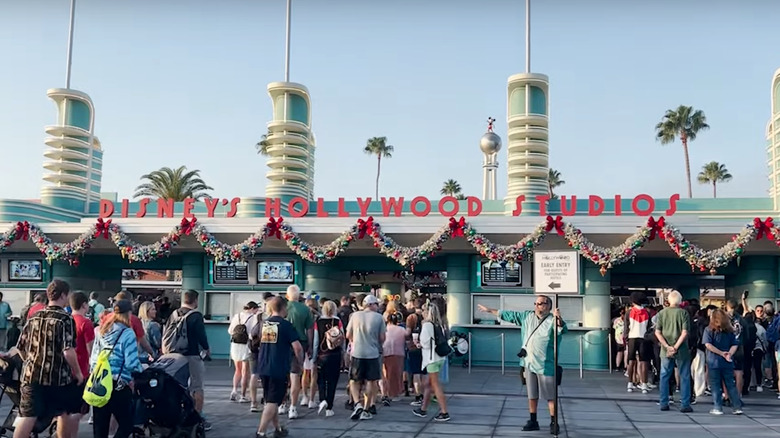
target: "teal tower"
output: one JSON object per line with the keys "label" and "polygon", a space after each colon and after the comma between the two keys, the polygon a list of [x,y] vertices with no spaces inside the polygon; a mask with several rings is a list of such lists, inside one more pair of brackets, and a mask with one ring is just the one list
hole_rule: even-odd
{"label": "teal tower", "polygon": [[103,152],[99,140],[94,134],[94,105],[87,94],[71,89],[49,89],[46,95],[56,103],[58,114],[57,123],[46,127],[44,174],[43,178],[46,183],[41,190],[41,204],[49,206],[89,214],[98,212],[101,188]]}
{"label": "teal tower", "polygon": [[266,197],[277,198],[288,201],[296,196],[309,200],[313,199],[314,178],[315,137],[311,129],[311,103],[308,89],[300,84],[289,82],[272,82],[267,87],[273,106],[273,120],[268,123],[267,144],[267,174]]}

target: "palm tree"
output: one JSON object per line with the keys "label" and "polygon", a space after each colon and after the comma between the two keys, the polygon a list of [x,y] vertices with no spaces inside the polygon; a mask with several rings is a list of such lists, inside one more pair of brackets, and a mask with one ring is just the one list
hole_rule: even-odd
{"label": "palm tree", "polygon": [[269,155],[268,154],[268,149],[269,145],[268,138],[271,134],[270,131],[266,134],[262,135],[261,140],[257,143],[255,147],[256,147],[258,154],[265,156]]}
{"label": "palm tree", "polygon": [[556,199],[559,197],[554,193],[554,189],[566,183],[566,181],[562,180],[562,176],[560,172],[552,168],[549,168],[548,173],[548,182],[549,194],[551,199]]}
{"label": "palm tree", "polygon": [[667,110],[661,122],[656,125],[656,138],[662,145],[673,143],[678,136],[683,146],[687,181],[688,197],[692,199],[692,190],[690,165],[688,149],[688,142],[695,140],[699,132],[710,128],[706,121],[706,117],[702,110],[695,110],[689,106],[680,105],[676,110]]}
{"label": "palm tree", "polygon": [[460,184],[456,180],[450,179],[445,181],[441,190],[440,191],[441,195],[449,196],[453,196],[457,199],[461,200],[465,199],[465,195],[462,194],[462,189]]}
{"label": "palm tree", "polygon": [[731,180],[732,176],[724,165],[714,161],[706,164],[702,167],[702,171],[698,175],[698,183],[704,184],[711,183],[713,188],[713,198],[717,198],[717,184],[721,182],[727,182]]}
{"label": "palm tree", "polygon": [[379,185],[381,166],[381,158],[392,158],[392,152],[394,152],[394,146],[387,144],[387,137],[374,137],[369,139],[363,151],[367,154],[377,156],[377,169],[375,191],[375,199],[379,199],[378,192],[379,194]]}
{"label": "palm tree", "polygon": [[151,172],[142,176],[141,179],[147,181],[136,187],[135,197],[155,197],[165,199],[172,199],[176,202],[180,202],[187,198],[192,198],[199,199],[205,197],[209,197],[208,190],[213,190],[213,188],[207,185],[200,177],[199,170],[187,171],[186,166],[182,166],[174,170],[167,167]]}

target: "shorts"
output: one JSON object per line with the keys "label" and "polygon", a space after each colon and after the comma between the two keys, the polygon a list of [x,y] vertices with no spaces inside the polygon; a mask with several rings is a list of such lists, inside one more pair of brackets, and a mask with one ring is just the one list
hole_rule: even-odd
{"label": "shorts", "polygon": [[252,374],[256,375],[257,373],[257,354],[255,353],[250,352],[249,362],[250,372]]}
{"label": "shorts", "polygon": [[198,392],[202,393],[204,390],[205,363],[198,354],[194,356],[184,356],[187,358],[190,374],[189,385],[188,390],[193,394]]}
{"label": "shorts", "polygon": [[352,360],[350,371],[350,380],[361,382],[362,381],[379,381],[381,378],[381,364],[379,358],[370,359],[354,358]]}
{"label": "shorts", "polygon": [[555,381],[553,376],[546,376],[530,372],[526,367],[525,372],[528,398],[532,400],[542,398],[548,401],[554,400],[555,389]]}
{"label": "shorts", "polygon": [[441,371],[444,364],[444,359],[438,361],[430,363],[426,366],[426,372],[431,374],[435,373],[439,373]]}
{"label": "shorts", "polygon": [[230,343],[230,358],[235,362],[244,361],[248,361],[251,354],[248,344],[244,344]]}
{"label": "shorts", "polygon": [[414,375],[427,374],[426,370],[422,369],[422,352],[419,350],[408,352],[406,358],[406,371],[410,374]]}
{"label": "shorts", "polygon": [[81,413],[83,405],[83,385],[77,385],[75,382],[64,386],[48,386],[36,384],[22,384],[20,389],[21,397],[19,409],[19,416],[24,418],[35,417],[57,416],[64,413],[73,414]]}
{"label": "shorts", "polygon": [[303,372],[303,363],[299,362],[293,350],[291,353],[291,359],[290,374],[301,375]]}
{"label": "shorts", "polygon": [[269,376],[260,376],[263,389],[263,397],[266,403],[279,404],[283,402],[287,392],[288,382],[288,378],[281,379],[273,378]]}
{"label": "shorts", "polygon": [[744,357],[744,353],[737,352],[739,353],[735,354],[732,358],[732,361],[734,365],[734,370],[737,372],[742,372],[744,369],[744,364],[745,362]]}
{"label": "shorts", "polygon": [[639,356],[639,361],[643,362],[647,362],[652,360],[653,354],[652,347],[652,343],[642,338],[632,338],[628,340],[628,361],[636,360],[637,353]]}
{"label": "shorts", "polygon": [[622,352],[626,350],[626,345],[624,344],[617,344],[617,350],[618,352]]}

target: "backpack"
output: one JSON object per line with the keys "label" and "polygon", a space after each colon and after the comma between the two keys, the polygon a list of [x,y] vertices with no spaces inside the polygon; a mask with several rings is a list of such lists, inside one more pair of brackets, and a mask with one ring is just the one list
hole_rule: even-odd
{"label": "backpack", "polygon": [[180,315],[175,311],[172,313],[165,331],[162,337],[162,350],[163,354],[175,353],[184,354],[189,350],[189,343],[187,326],[186,321],[190,315],[197,313],[195,310],[191,310],[184,315]]}
{"label": "backpack", "polygon": [[326,331],[325,336],[326,345],[329,350],[335,350],[341,348],[344,342],[344,334],[342,329],[337,325],[335,325]]}
{"label": "backpack", "polygon": [[453,350],[449,343],[445,333],[443,327],[434,325],[434,337],[432,340],[435,346],[433,349],[438,356],[447,358],[453,351]]}
{"label": "backpack", "polygon": [[250,351],[255,354],[259,353],[261,341],[261,334],[263,322],[263,315],[260,313],[256,314],[257,320],[253,328],[250,336],[249,347]]}
{"label": "backpack", "polygon": [[93,323],[94,326],[97,326],[95,309],[97,303],[94,304],[89,306],[85,316],[89,321]]}
{"label": "backpack", "polygon": [[780,338],[780,314],[777,314],[772,320],[767,328],[766,332],[767,341],[769,345],[774,345]]}
{"label": "backpack", "polygon": [[[109,349],[105,348],[99,353],[94,367],[87,380],[83,395],[83,399],[88,405],[99,408],[104,406],[110,401],[114,386],[114,380],[109,360],[116,346],[120,341],[123,334],[126,329],[121,330],[113,346]],[[121,376],[124,366],[124,359],[119,373]]]}
{"label": "backpack", "polygon": [[231,333],[231,343],[240,344],[246,345],[249,341],[249,335],[246,323],[252,316],[250,315],[244,323],[241,323],[240,318],[240,313],[237,316],[239,323],[233,329]]}

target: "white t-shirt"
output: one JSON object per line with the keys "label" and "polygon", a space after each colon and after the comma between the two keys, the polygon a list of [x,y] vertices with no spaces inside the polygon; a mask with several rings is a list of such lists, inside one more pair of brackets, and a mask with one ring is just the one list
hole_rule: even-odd
{"label": "white t-shirt", "polygon": [[426,320],[422,325],[420,336],[420,342],[422,354],[422,369],[425,369],[429,364],[444,360],[445,358],[438,355],[435,350],[436,348],[435,342],[434,327],[432,323]]}
{"label": "white t-shirt", "polygon": [[252,330],[257,322],[257,315],[250,312],[243,311],[235,315],[234,315],[229,326],[228,331],[229,334],[232,335],[234,329],[237,325],[242,324],[246,325],[248,335],[251,334]]}

